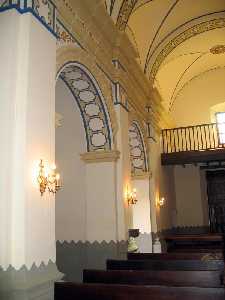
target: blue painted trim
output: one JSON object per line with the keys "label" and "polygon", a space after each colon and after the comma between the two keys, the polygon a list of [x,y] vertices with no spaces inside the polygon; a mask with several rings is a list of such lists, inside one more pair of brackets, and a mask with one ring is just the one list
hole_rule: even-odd
{"label": "blue painted trim", "polygon": [[[111,137],[108,118],[109,113],[107,116],[106,112],[105,107],[103,103],[101,95],[99,93],[95,83],[93,81],[90,77],[88,73],[87,72],[85,73],[86,75],[92,83],[99,97],[101,106],[105,119],[105,121],[107,129],[107,133],[109,144],[109,148],[112,149]],[[86,66],[84,66],[93,77],[94,78],[95,78],[92,73],[90,71]],[[103,95],[103,94],[100,87],[98,83],[97,84],[97,85],[99,89],[100,90],[102,95]],[[78,67],[81,71],[85,71],[83,70],[82,69]],[[97,80],[95,79],[96,81],[97,83]],[[81,63],[80,65],[82,65]]]}
{"label": "blue painted trim", "polygon": [[89,141],[88,130],[85,118],[79,101],[71,88],[64,78],[61,76],[58,77],[65,83],[65,84],[72,94],[79,108],[82,118],[85,131],[86,136],[87,148],[87,152],[91,151],[90,150],[90,145]]}
{"label": "blue painted trim", "polygon": [[[41,23],[53,36],[57,38],[57,36],[53,29],[45,23],[41,17],[37,15],[35,11],[31,8],[30,7],[26,7],[22,9],[17,5],[19,4],[13,4],[5,7],[1,7],[0,9],[0,13],[13,9],[15,9],[21,14],[31,13],[37,20],[41,22]],[[24,3],[27,4],[27,2]]]}
{"label": "blue painted trim", "polygon": [[[105,118],[105,122],[107,130],[107,135],[109,143],[109,149],[112,149],[112,145],[111,132],[109,125],[109,120],[111,125],[110,115],[109,114],[107,115],[104,104],[103,105],[103,100],[97,88],[98,87],[102,95],[104,94],[102,92],[97,81],[90,70],[84,65],[78,61],[68,61],[61,67],[57,74],[57,76],[61,77],[58,75],[66,66],[72,64],[76,64],[76,67],[85,73],[85,74],[93,85],[96,92],[99,97],[102,110]],[[88,72],[89,72],[96,82],[96,84],[93,80],[89,75]],[[82,69],[82,67],[83,65],[84,69]]]}

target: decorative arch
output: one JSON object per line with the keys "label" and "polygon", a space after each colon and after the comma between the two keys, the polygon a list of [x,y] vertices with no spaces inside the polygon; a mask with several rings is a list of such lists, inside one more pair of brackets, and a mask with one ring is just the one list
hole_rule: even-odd
{"label": "decorative arch", "polygon": [[104,98],[98,83],[95,78],[92,74],[87,67],[76,61],[68,61],[60,68],[57,74],[57,78],[62,79],[73,95],[79,108],[82,117],[86,135],[87,147],[87,152],[101,151],[99,150],[110,151],[112,148],[112,132],[111,127],[110,120]]}
{"label": "decorative arch", "polygon": [[57,49],[56,56],[56,67],[57,71],[56,79],[60,75],[60,71],[70,62],[76,62],[90,74],[90,77],[93,78],[96,85],[101,93],[101,100],[105,108],[105,111],[107,115],[108,123],[111,136],[111,144],[112,150],[116,150],[116,134],[118,130],[118,124],[114,106],[112,93],[111,82],[108,81],[105,75],[98,67],[92,56],[82,49],[75,48],[71,45],[67,45]]}
{"label": "decorative arch", "polygon": [[137,121],[132,121],[130,126],[129,129],[129,143],[130,149],[131,167],[131,171],[132,175],[136,175],[141,173],[148,172],[148,162],[144,140],[140,127]]}

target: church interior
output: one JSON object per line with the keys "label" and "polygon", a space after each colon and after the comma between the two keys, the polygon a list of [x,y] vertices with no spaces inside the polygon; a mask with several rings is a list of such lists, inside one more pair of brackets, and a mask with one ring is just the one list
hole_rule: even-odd
{"label": "church interior", "polygon": [[0,300],[137,300],[225,300],[224,252],[225,247],[225,0],[0,0],[0,141]]}

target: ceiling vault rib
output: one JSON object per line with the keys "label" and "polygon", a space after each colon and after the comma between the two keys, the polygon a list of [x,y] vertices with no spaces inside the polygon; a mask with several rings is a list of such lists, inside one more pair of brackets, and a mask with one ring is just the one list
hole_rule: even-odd
{"label": "ceiling vault rib", "polygon": [[119,29],[119,30],[124,31],[128,22],[128,21],[133,9],[135,6],[138,0],[124,0],[120,8],[117,20],[117,23],[116,23]]}
{"label": "ceiling vault rib", "polygon": [[182,79],[186,73],[195,63],[197,61],[203,57],[204,55],[208,53],[209,52],[205,52],[203,53],[196,58],[184,71],[179,78],[171,96],[169,104],[169,110],[170,112],[175,101],[173,101],[174,95],[179,84]]}
{"label": "ceiling vault rib", "polygon": [[169,9],[161,22],[155,34],[149,47],[149,49],[147,55],[144,69],[144,73],[146,73],[149,60],[150,52],[154,42],[157,36],[165,22],[167,18],[173,10],[180,0],[176,0]]}
{"label": "ceiling vault rib", "polygon": [[[150,56],[149,57],[148,64],[149,62],[156,51],[159,47],[166,39],[180,28],[183,26],[188,24],[189,23],[199,19],[203,17],[204,17],[216,14],[220,14],[225,12],[225,10],[221,10],[223,11],[218,11],[210,13],[205,14],[194,18],[180,25],[166,35],[158,44],[154,49]],[[190,26],[189,30],[191,28]],[[147,73],[147,70],[146,71]]]}

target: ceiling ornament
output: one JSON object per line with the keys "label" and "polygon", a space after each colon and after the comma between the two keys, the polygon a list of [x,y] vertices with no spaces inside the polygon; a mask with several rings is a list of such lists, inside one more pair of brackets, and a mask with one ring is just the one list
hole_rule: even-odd
{"label": "ceiling ornament", "polygon": [[217,45],[213,47],[210,49],[210,52],[213,54],[221,54],[225,53],[225,45]]}
{"label": "ceiling ornament", "polygon": [[124,31],[128,22],[128,21],[133,9],[135,6],[138,0],[124,0],[121,6],[117,20],[117,28],[118,26],[119,30]]}
{"label": "ceiling ornament", "polygon": [[225,18],[218,18],[220,19],[215,19],[208,21],[200,23],[186,30],[177,36],[168,43],[167,44],[159,54],[156,59],[152,67],[150,74],[150,76],[154,79],[158,71],[160,66],[166,57],[178,46],[185,41],[199,34],[212,30],[225,27]]}

